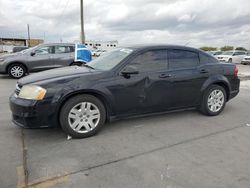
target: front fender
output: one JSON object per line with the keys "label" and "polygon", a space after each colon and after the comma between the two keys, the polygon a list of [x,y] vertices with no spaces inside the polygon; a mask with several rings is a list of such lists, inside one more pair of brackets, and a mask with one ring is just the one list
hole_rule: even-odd
{"label": "front fender", "polygon": [[55,104],[57,109],[56,112],[59,112],[64,103],[70,98],[76,95],[83,94],[88,94],[93,95],[100,99],[104,104],[107,110],[108,116],[112,116],[114,112],[113,105],[114,107],[114,101],[112,100],[113,98],[111,95],[111,94],[107,89],[107,93],[105,90],[100,90],[96,88],[88,89],[73,89],[70,87],[64,87],[63,89],[54,94],[52,101],[52,104]]}

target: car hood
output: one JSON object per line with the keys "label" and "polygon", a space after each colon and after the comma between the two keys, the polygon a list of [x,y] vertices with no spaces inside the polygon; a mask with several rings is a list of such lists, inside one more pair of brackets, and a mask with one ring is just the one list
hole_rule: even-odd
{"label": "car hood", "polygon": [[56,78],[68,77],[72,76],[72,77],[81,75],[90,74],[96,71],[85,67],[74,66],[70,66],[70,67],[59,68],[41,72],[39,73],[35,73],[18,80],[18,84],[22,85],[31,84],[37,82],[39,82]]}
{"label": "car hood", "polygon": [[0,56],[1,59],[5,59],[10,57],[14,57],[20,54],[16,53],[12,53],[10,54],[4,54]]}

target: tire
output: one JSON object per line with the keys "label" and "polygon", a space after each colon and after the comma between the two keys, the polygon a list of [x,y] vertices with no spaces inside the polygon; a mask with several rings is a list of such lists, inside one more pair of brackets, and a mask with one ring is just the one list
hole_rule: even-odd
{"label": "tire", "polygon": [[232,59],[230,59],[229,58],[228,63],[232,63]]}
{"label": "tire", "polygon": [[21,78],[26,75],[27,71],[25,67],[21,64],[13,64],[9,66],[8,69],[8,75],[12,78],[17,79]]}
{"label": "tire", "polygon": [[[211,85],[204,93],[201,104],[200,111],[204,114],[210,116],[215,116],[220,114],[223,110],[225,106],[227,98],[227,96],[226,92],[224,88],[218,85]],[[218,95],[217,98],[213,98],[213,97],[216,92]],[[218,96],[220,96],[222,97],[221,100]],[[212,107],[215,106],[214,108]],[[217,105],[219,106],[216,106]]]}
{"label": "tire", "polygon": [[82,95],[78,95],[69,99],[63,106],[60,112],[59,119],[60,124],[65,133],[69,135],[74,138],[84,138],[89,137],[94,135],[101,129],[104,124],[106,120],[106,110],[102,102],[97,98],[91,95],[83,94]]}

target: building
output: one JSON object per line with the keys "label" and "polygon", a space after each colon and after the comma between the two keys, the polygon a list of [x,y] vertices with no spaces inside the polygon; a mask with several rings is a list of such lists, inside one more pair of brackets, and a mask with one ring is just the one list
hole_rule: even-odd
{"label": "building", "polygon": [[0,52],[11,52],[13,47],[16,46],[28,46],[32,47],[43,43],[44,41],[40,39],[30,39],[30,40],[23,38],[0,38]]}
{"label": "building", "polygon": [[103,50],[108,51],[117,47],[118,45],[118,41],[93,41],[89,40],[91,41],[87,41],[85,42],[86,48],[87,46],[90,50],[94,51],[95,50]]}

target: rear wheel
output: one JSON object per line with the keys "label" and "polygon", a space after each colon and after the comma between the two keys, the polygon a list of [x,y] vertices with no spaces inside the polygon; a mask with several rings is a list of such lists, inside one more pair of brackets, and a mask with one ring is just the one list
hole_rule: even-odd
{"label": "rear wheel", "polygon": [[97,133],[101,128],[104,124],[106,119],[106,111],[104,106],[102,102],[97,98],[91,95],[87,95],[83,94],[84,95],[79,95],[72,98],[67,101],[62,108],[60,114],[60,123],[63,130],[69,135],[75,138],[83,138],[91,136]]}
{"label": "rear wheel", "polygon": [[218,85],[213,85],[209,87],[205,92],[202,100],[201,109],[200,109],[202,113],[210,116],[214,116],[220,114],[223,110],[225,106],[226,102],[226,92],[224,88]]}
{"label": "rear wheel", "polygon": [[8,67],[8,72],[9,76],[13,78],[18,79],[24,76],[25,76],[26,72],[27,72],[25,67],[21,64],[13,64]]}

